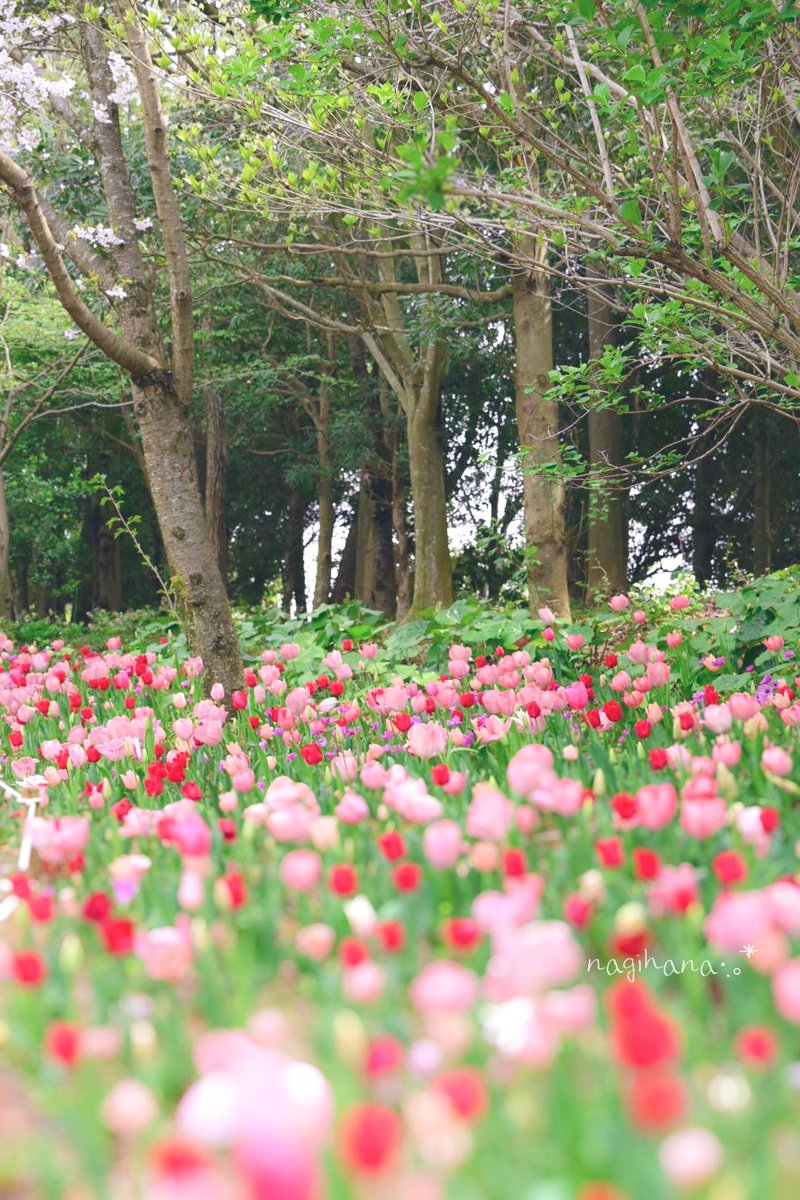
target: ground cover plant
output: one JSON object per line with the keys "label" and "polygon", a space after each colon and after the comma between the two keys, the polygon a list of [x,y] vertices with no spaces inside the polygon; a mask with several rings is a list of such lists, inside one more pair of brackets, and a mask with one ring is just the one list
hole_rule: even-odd
{"label": "ground cover plant", "polygon": [[[710,603],[695,595],[613,597],[605,610],[569,624],[549,612],[495,611],[471,601],[401,627],[356,606],[322,609],[309,623],[247,618],[241,626],[248,663],[242,688],[225,696],[168,620],[137,624],[151,644],[110,634],[90,647],[67,637],[2,641],[3,780],[13,789],[0,808],[3,882],[0,1005],[5,1136],[0,1154],[4,1195],[296,1200],[359,1196],[615,1200],[688,1194],[724,1198],[797,1195],[800,989],[798,606],[795,575],[784,572]],[[19,866],[19,847],[30,841],[31,864]]]}

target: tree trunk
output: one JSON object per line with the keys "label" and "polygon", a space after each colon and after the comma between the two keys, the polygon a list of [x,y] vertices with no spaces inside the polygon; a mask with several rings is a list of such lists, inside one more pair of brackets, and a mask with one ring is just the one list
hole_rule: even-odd
{"label": "tree trunk", "polygon": [[97,504],[93,524],[95,554],[92,593],[92,606],[112,612],[118,612],[122,606],[121,554],[119,541],[108,524],[108,512],[102,504]]}
{"label": "tree trunk", "polygon": [[30,578],[30,560],[26,559],[20,568],[18,594],[18,610],[26,612],[30,609],[31,605]]}
{"label": "tree trunk", "polygon": [[714,433],[705,433],[698,438],[695,453],[700,456],[694,472],[692,503],[692,568],[694,576],[701,587],[707,586],[711,581],[717,537],[717,517],[713,507],[713,491],[717,470],[714,458],[709,452],[713,448]]}
{"label": "tree trunk", "polygon": [[203,658],[209,684],[221,682],[228,693],[241,684],[242,668],[236,633],[224,583],[208,529],[199,489],[189,416],[163,377],[155,373],[148,380],[133,380],[132,387],[135,414],[141,435],[149,486],[172,576],[173,585],[191,652]]}
{"label": "tree trunk", "polygon": [[372,469],[373,463],[362,467],[361,487],[359,492],[354,589],[354,595],[365,606],[394,616],[396,611],[396,597],[394,555],[392,539],[391,499],[382,493],[382,486],[385,482]]}
{"label": "tree trunk", "polygon": [[367,558],[372,537],[372,513],[368,470],[366,464],[362,464],[359,485],[354,587],[354,595],[360,602],[365,603],[365,583],[368,570]]}
{"label": "tree trunk", "polygon": [[359,510],[355,594],[364,605],[394,617],[397,608],[394,555],[392,539],[392,454],[386,422],[389,408],[388,390],[384,380],[380,381],[378,395],[371,379],[366,377],[363,391],[365,404],[374,438],[374,447],[363,463],[359,496]]}
{"label": "tree trunk", "polygon": [[354,507],[354,513],[340,559],[336,579],[331,595],[331,601],[335,604],[341,604],[355,595],[356,565],[359,522],[358,501]]}
{"label": "tree trunk", "polygon": [[13,619],[13,603],[9,563],[10,557],[10,524],[3,472],[0,466],[0,621],[7,621]]}
{"label": "tree trunk", "polygon": [[329,601],[332,573],[332,544],[335,519],[333,489],[333,482],[330,471],[330,454],[322,449],[321,442],[328,440],[318,435],[318,447],[320,458],[320,474],[318,483],[319,526],[316,570],[313,605],[314,609]]}
{"label": "tree trunk", "polygon": [[365,480],[366,486],[367,535],[363,547],[364,553],[362,570],[357,583],[357,596],[366,606],[394,617],[397,607],[394,555],[392,536],[392,515],[390,486],[385,478],[367,471]]}
{"label": "tree trunk", "polygon": [[770,476],[771,462],[768,421],[766,415],[757,412],[754,421],[754,438],[755,446],[754,469],[754,505],[752,530],[753,550],[753,571],[755,575],[763,575],[770,572],[772,564],[772,549],[773,541],[771,525],[771,483]]}
{"label": "tree trunk", "polygon": [[552,321],[549,280],[541,261],[547,249],[527,235],[519,248],[527,263],[515,273],[513,281],[513,314],[516,342],[516,409],[523,475],[524,522],[528,581],[531,611],[535,612],[541,604],[551,606],[558,615],[569,616],[564,482],[560,473],[561,456],[558,438],[558,405],[545,397],[553,364]]}
{"label": "tree trunk", "polygon": [[315,609],[328,601],[331,588],[332,566],[332,544],[335,521],[334,500],[334,467],[331,449],[331,383],[335,369],[336,349],[334,334],[329,333],[327,340],[327,363],[324,375],[320,379],[316,412],[314,417],[318,456],[318,478],[317,483],[319,514],[319,524],[316,573],[313,605]]}
{"label": "tree trunk", "polygon": [[[222,394],[214,382],[206,381],[202,388],[205,423],[205,510],[212,550],[216,559],[223,581],[227,582],[228,568],[228,544],[226,506],[226,493],[228,450]],[[205,317],[202,323],[205,329],[210,329],[212,323],[210,317]]]}
{"label": "tree trunk", "polygon": [[305,507],[300,493],[295,488],[290,495],[286,540],[283,561],[283,606],[287,614],[290,610],[294,599],[296,613],[300,615],[306,611],[307,604],[305,580],[303,534]]}
{"label": "tree trunk", "polygon": [[[622,420],[618,412],[611,408],[598,408],[589,410],[588,423],[590,485],[587,559],[587,587],[589,592],[616,593],[623,592],[627,586],[627,536],[624,493],[616,470],[623,462],[623,435]],[[602,358],[604,346],[614,344],[616,331],[611,300],[605,290],[590,288],[588,293],[589,358],[594,363]]]}
{"label": "tree trunk", "polygon": [[396,567],[396,613],[398,620],[404,619],[410,610],[411,602],[411,556],[409,542],[407,519],[407,500],[408,488],[402,475],[400,458],[395,445],[392,462],[391,495],[391,510],[393,534],[396,545],[395,563]]}
{"label": "tree trunk", "polygon": [[[409,615],[431,608],[449,606],[453,600],[452,570],[447,535],[446,483],[440,424],[440,393],[446,358],[447,346],[440,332],[432,333],[418,345],[409,334],[405,315],[395,293],[388,289],[381,297],[383,331],[380,340],[370,333],[364,341],[400,404],[406,421],[410,484],[414,510],[414,593]],[[431,253],[437,240],[430,229],[410,235],[410,249],[414,257],[418,283],[434,291],[443,281],[441,258]],[[378,259],[378,269],[383,280],[392,288],[397,284],[396,265],[391,255]],[[398,609],[405,607],[398,596]],[[427,303],[427,312],[433,302],[432,297]]]}
{"label": "tree trunk", "polygon": [[438,386],[436,399],[425,397],[413,402],[408,408],[407,431],[410,481],[414,508],[414,587],[411,614],[417,614],[427,609],[448,606],[453,603],[452,566],[448,546],[444,459],[438,417]]}

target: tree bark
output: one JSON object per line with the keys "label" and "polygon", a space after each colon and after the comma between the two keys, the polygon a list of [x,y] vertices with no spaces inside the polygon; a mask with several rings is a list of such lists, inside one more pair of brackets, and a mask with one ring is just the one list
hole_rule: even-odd
{"label": "tree bark", "polygon": [[[391,457],[391,519],[395,545],[396,613],[398,620],[403,620],[411,609],[411,555],[409,543],[407,516],[407,503],[408,487],[398,445],[401,435],[399,431],[390,435],[389,446]],[[390,429],[389,422],[391,401],[386,388],[381,391],[381,403],[385,427]]]}
{"label": "tree bark", "polygon": [[318,457],[318,478],[317,482],[319,519],[317,558],[313,605],[315,609],[328,601],[331,588],[332,566],[332,544],[335,521],[334,500],[334,470],[331,449],[331,385],[335,362],[335,342],[333,334],[328,334],[328,360],[325,373],[320,380],[317,405],[314,417]]}
{"label": "tree bark", "polygon": [[713,565],[717,539],[717,517],[713,507],[714,482],[717,476],[717,466],[711,452],[714,442],[714,433],[707,432],[702,434],[696,441],[696,453],[700,456],[694,471],[692,499],[692,571],[699,585],[703,588],[710,583],[713,572]]}
{"label": "tree bark", "polygon": [[[589,592],[622,593],[627,587],[627,535],[624,493],[616,470],[623,462],[623,436],[622,419],[617,411],[610,407],[591,409],[588,414],[590,487],[587,559],[587,587]],[[599,287],[589,289],[587,297],[588,311],[589,356],[592,363],[601,360],[605,346],[614,344],[616,331],[611,299],[606,290]]]}
{"label": "tree bark", "polygon": [[[391,486],[389,481],[378,472],[374,472],[368,468],[365,472],[365,510],[368,515],[366,537],[363,544],[363,566],[356,585],[356,593],[363,604],[370,608],[382,611],[388,616],[394,616],[397,608],[394,555],[392,532]],[[359,555],[361,552],[361,538],[359,537]]]}
{"label": "tree bark", "polygon": [[754,461],[754,501],[752,530],[753,552],[753,571],[755,575],[763,575],[770,572],[772,564],[771,496],[769,431],[767,415],[756,412],[754,423],[755,456]]}
{"label": "tree bark", "polygon": [[108,524],[108,515],[104,506],[98,503],[94,515],[94,542],[95,546],[94,573],[92,592],[92,606],[112,612],[118,612],[122,606],[122,588],[121,555],[119,541]]}
{"label": "tree bark", "polygon": [[513,276],[513,314],[516,342],[516,412],[521,452],[527,573],[531,611],[535,612],[541,605],[551,606],[560,616],[568,616],[570,611],[567,578],[567,551],[565,529],[565,487],[560,471],[561,457],[558,436],[558,405],[546,397],[553,362],[552,319],[549,280],[543,260],[547,247],[528,234],[519,246],[521,265]]}
{"label": "tree bark", "polygon": [[370,482],[367,464],[363,463],[361,468],[358,498],[358,513],[354,589],[354,596],[362,603],[366,603],[365,594],[365,585],[368,572],[368,557],[372,536],[373,515],[371,505]]}
{"label": "tree bark", "polygon": [[340,559],[336,578],[331,595],[332,604],[341,604],[355,595],[356,565],[359,522],[358,502],[356,501],[354,508],[354,513]]}
{"label": "tree bark", "polygon": [[394,616],[397,608],[394,555],[392,536],[392,440],[389,428],[391,404],[385,380],[371,378],[367,372],[361,345],[358,341],[352,347],[354,375],[360,386],[365,412],[368,417],[373,444],[362,465],[359,499],[358,535],[356,553],[355,595],[366,606]]}
{"label": "tree bark", "polygon": [[7,621],[13,619],[13,602],[9,563],[10,559],[10,524],[3,472],[0,466],[0,621]]}
{"label": "tree bark", "polygon": [[290,496],[285,548],[283,559],[283,606],[286,613],[290,612],[293,600],[298,616],[306,611],[307,603],[305,580],[303,535],[305,508],[301,495],[297,489],[293,489]]}
{"label": "tree bark", "polygon": [[242,672],[237,639],[226,590],[208,528],[200,495],[189,415],[171,388],[167,374],[154,374],[149,380],[134,380],[132,386],[134,410],[141,436],[149,486],[172,576],[172,583],[190,648],[204,660],[209,685],[218,681],[230,692],[241,683]]}
{"label": "tree bark", "polygon": [[407,430],[410,482],[414,508],[414,585],[411,615],[432,608],[449,606],[453,602],[452,567],[448,546],[444,459],[440,433],[437,390],[436,401],[426,397],[411,404],[407,416]]}
{"label": "tree bark", "polygon": [[[212,550],[216,559],[223,581],[227,583],[228,569],[228,543],[226,505],[228,450],[223,400],[219,389],[214,382],[209,380],[204,383],[202,389],[205,423],[205,510]],[[204,317],[203,326],[210,330],[212,323],[209,317]]]}

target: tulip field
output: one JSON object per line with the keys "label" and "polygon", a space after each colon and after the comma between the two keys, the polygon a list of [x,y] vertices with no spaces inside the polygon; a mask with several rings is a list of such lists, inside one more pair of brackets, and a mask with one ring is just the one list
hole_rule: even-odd
{"label": "tulip field", "polygon": [[310,621],[238,619],[247,666],[241,688],[228,695],[186,651],[178,625],[163,617],[101,633],[45,630],[0,638],[2,742],[0,822],[0,1196],[127,1200],[660,1200],[686,1195],[718,1200],[787,1200],[800,1194],[800,583],[797,571],[768,577],[712,602],[694,593],[622,595],[572,622],[464,601],[437,615],[395,626],[359,606],[323,607]]}

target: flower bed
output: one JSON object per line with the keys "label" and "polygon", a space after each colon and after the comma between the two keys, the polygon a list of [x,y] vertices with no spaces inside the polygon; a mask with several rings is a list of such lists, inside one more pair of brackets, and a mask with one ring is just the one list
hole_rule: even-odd
{"label": "flower bed", "polygon": [[[0,683],[8,796],[1,811],[0,1035],[12,1104],[0,1109],[0,1184],[10,1195],[146,1197],[156,1200],[310,1200],[319,1196],[478,1200],[654,1200],[687,1191],[720,1199],[796,1196],[800,1187],[800,950],[798,726],[795,625],[779,633],[769,613],[742,635],[746,620],[678,598],[642,611],[615,597],[607,614],[582,624],[472,613],[470,635],[501,626],[498,639],[423,638],[420,628],[383,629],[339,612],[254,656],[241,690],[226,698],[173,636],[130,653],[114,636],[100,652],[53,641],[42,649],[3,641]],[[33,848],[29,869],[16,865],[23,840]]]}

